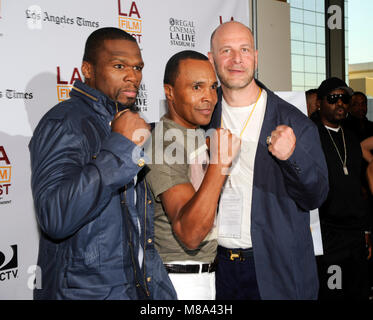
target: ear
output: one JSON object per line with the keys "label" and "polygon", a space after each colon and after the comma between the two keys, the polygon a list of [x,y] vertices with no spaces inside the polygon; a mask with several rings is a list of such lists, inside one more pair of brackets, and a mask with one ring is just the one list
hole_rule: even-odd
{"label": "ear", "polygon": [[258,50],[255,50],[254,56],[255,58],[255,70],[257,70],[258,66]]}
{"label": "ear", "polygon": [[317,98],[316,101],[317,110],[319,110],[321,105],[321,100]]}
{"label": "ear", "polygon": [[215,67],[213,55],[211,51],[209,52],[208,53],[208,58],[213,67],[215,72],[216,72]]}
{"label": "ear", "polygon": [[93,68],[92,64],[86,61],[83,61],[81,69],[83,75],[86,80],[93,78]]}
{"label": "ear", "polygon": [[173,101],[174,98],[173,89],[172,85],[168,84],[164,84],[164,90],[166,98],[169,101]]}

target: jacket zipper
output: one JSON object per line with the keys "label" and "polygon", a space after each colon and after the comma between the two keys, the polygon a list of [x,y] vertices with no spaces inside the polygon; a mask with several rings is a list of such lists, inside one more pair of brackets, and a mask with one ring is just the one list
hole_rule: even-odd
{"label": "jacket zipper", "polygon": [[146,240],[147,236],[146,233],[147,215],[147,187],[145,178],[144,178],[145,196],[145,201],[144,206],[145,210],[144,215],[144,244],[143,248],[144,252],[143,259],[143,267],[144,281],[146,293],[149,298],[150,294],[147,284],[146,277],[146,266],[145,262],[146,258]]}
{"label": "jacket zipper", "polygon": [[[133,264],[134,276],[137,288],[141,287],[137,279],[137,272],[134,258],[132,240],[132,235],[129,218],[128,216],[129,212],[128,209],[125,209],[126,222],[128,226],[129,238],[129,245],[131,254],[132,264]],[[121,202],[122,204],[126,206],[126,187],[125,185],[123,195],[123,199]],[[125,266],[125,262],[123,260],[123,262]]]}

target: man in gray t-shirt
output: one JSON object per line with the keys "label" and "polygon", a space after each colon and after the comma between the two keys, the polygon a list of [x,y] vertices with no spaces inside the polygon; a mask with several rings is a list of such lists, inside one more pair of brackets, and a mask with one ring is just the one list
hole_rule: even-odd
{"label": "man in gray t-shirt", "polygon": [[[163,116],[153,132],[152,138],[155,139],[155,133],[159,131],[163,137],[174,128],[183,133],[183,141],[163,141],[163,153],[164,159],[162,164],[157,164],[149,165],[151,171],[147,174],[147,179],[156,200],[155,205],[155,245],[164,263],[169,263],[173,261],[182,261],[186,260],[199,261],[206,263],[214,261],[216,254],[217,242],[213,228],[196,248],[187,241],[185,245],[173,232],[170,219],[164,211],[161,199],[161,195],[166,191],[177,185],[190,184],[197,190],[204,176],[204,173],[208,164],[208,159],[205,141],[205,135],[203,129],[188,129],[171,120]],[[178,155],[172,155],[171,149],[177,150]],[[154,150],[153,159],[157,151]],[[169,155],[167,150],[171,150]]]}
{"label": "man in gray t-shirt", "polygon": [[226,179],[227,170],[238,153],[240,146],[240,139],[233,135],[228,130],[220,129],[211,136],[210,160],[207,153],[204,133],[198,126],[209,124],[217,99],[217,81],[213,68],[206,56],[194,51],[182,51],[171,57],[166,66],[164,81],[164,88],[168,106],[168,112],[157,125],[152,134],[152,147],[148,147],[152,162],[147,178],[156,201],[155,208],[155,245],[164,263],[178,295],[178,299],[215,299],[215,259],[217,243],[214,231],[214,223],[219,196]]}

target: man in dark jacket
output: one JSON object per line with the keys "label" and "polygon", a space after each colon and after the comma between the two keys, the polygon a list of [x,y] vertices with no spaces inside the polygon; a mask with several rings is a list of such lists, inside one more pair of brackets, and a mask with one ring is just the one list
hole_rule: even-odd
{"label": "man in dark jacket", "polygon": [[364,93],[356,90],[351,98],[351,101],[348,108],[348,114],[345,119],[344,126],[355,132],[360,142],[369,137],[373,135],[373,122],[368,120],[366,116],[367,114],[367,110],[368,102],[367,97]]}
{"label": "man in dark jacket", "polygon": [[32,188],[37,217],[41,232],[38,263],[42,271],[42,289],[34,289],[34,299],[174,299],[176,294],[153,243],[153,207],[152,198],[145,179],[146,168],[141,147],[150,134],[148,124],[135,112],[133,107],[142,77],[143,62],[140,50],[134,38],[118,28],[103,28],[95,31],[87,39],[82,67],[85,83],[75,82],[70,99],[55,106],[42,118],[35,131],[29,146],[31,156],[32,176]]}
{"label": "man in dark jacket", "polygon": [[368,299],[368,285],[367,262],[368,252],[365,246],[371,246],[369,234],[370,229],[368,212],[368,203],[363,199],[360,181],[362,160],[362,153],[359,141],[354,132],[345,127],[342,122],[345,118],[353,90],[341,79],[333,77],[323,81],[318,90],[318,100],[320,119],[317,123],[320,135],[321,143],[326,159],[329,175],[329,191],[327,199],[319,209],[324,255],[317,257],[318,268],[320,280],[319,300],[338,299]]}
{"label": "man in dark jacket", "polygon": [[210,127],[223,127],[240,136],[242,145],[238,165],[232,164],[232,170],[221,196],[218,217],[218,267],[216,277],[216,299],[317,299],[318,280],[311,233],[309,210],[319,207],[325,199],[328,191],[327,168],[320,144],[316,126],[300,111],[277,96],[254,78],[257,56],[251,31],[243,24],[232,21],[221,25],[212,33],[209,57],[221,82],[221,89],[218,93],[219,100],[212,117]]}

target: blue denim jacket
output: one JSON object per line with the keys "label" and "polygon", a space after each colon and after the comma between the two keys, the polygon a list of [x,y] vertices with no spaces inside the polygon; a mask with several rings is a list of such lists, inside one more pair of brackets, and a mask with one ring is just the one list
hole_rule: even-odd
{"label": "blue denim jacket", "polygon": [[[176,299],[176,293],[154,245],[153,222],[153,200],[145,179],[147,167],[144,163],[142,150],[131,141],[119,134],[111,131],[110,122],[119,107],[104,94],[87,86],[80,81],[76,81],[70,94],[71,98],[55,106],[40,121],[29,144],[32,172],[32,188],[37,218],[41,230],[38,261],[42,274],[42,289],[34,289],[34,299]],[[141,245],[143,258],[139,263],[139,251]]]}

